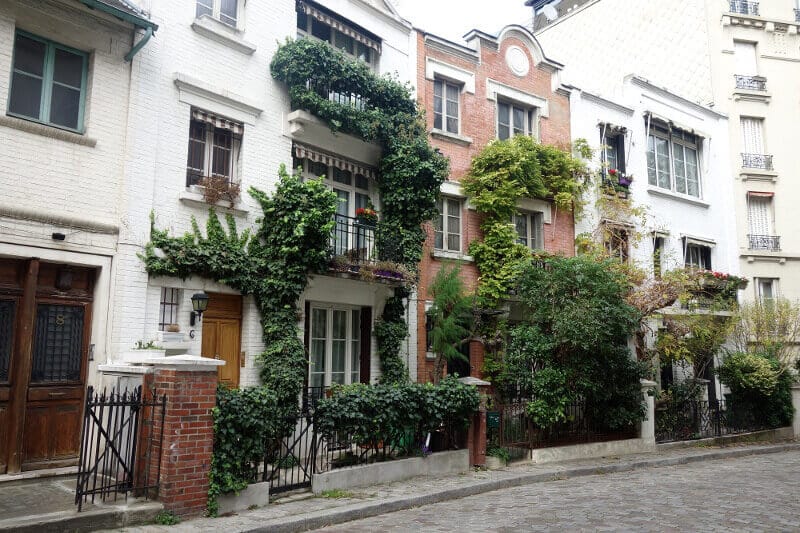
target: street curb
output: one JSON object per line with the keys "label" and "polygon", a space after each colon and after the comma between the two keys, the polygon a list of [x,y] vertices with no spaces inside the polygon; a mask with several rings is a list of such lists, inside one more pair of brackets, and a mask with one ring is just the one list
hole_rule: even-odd
{"label": "street curb", "polygon": [[542,482],[603,474],[626,472],[638,469],[680,465],[712,460],[735,458],[752,455],[761,455],[794,450],[800,450],[800,443],[783,444],[754,448],[746,447],[678,457],[656,458],[613,465],[581,467],[559,469],[557,464],[549,471],[537,473],[527,473],[504,479],[479,482],[465,486],[414,497],[402,497],[378,502],[355,504],[338,509],[329,509],[313,512],[300,517],[294,517],[242,531],[255,532],[296,533],[407,509],[466,497],[488,492]]}

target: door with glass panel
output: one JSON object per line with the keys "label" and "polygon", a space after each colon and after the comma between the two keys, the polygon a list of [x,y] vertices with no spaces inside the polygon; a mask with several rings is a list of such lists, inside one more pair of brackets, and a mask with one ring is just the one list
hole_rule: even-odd
{"label": "door with glass panel", "polygon": [[312,306],[309,337],[310,367],[309,385],[313,388],[325,388],[335,384],[345,384],[358,383],[360,379],[361,329],[361,310],[357,309],[328,306]]}

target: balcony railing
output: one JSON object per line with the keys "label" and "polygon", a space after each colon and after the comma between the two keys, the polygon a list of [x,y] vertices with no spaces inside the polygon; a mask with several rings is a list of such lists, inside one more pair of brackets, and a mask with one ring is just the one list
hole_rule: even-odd
{"label": "balcony railing", "polygon": [[795,8],[794,10],[795,20],[796,22],[800,22],[800,8]]}
{"label": "balcony railing", "polygon": [[334,216],[335,224],[331,239],[331,245],[333,249],[334,255],[344,257],[348,263],[355,264],[376,261],[375,233],[376,229],[374,224],[365,222],[359,219],[338,214]]}
{"label": "balcony railing", "polygon": [[330,84],[322,81],[318,81],[314,83],[310,82],[306,82],[308,87],[322,97],[336,103],[351,107],[360,111],[364,111],[367,107],[367,103],[365,98],[358,94],[338,89]]}
{"label": "balcony railing", "polygon": [[746,15],[759,16],[759,2],[746,0],[730,0],[730,12],[740,14]]}
{"label": "balcony railing", "polygon": [[766,91],[766,78],[759,76],[755,76],[735,75],[736,88],[741,89],[757,91]]}
{"label": "balcony railing", "polygon": [[751,234],[748,235],[749,241],[749,249],[753,250],[780,251],[780,236],[760,235]]}
{"label": "balcony railing", "polygon": [[773,156],[771,155],[746,153],[741,153],[743,162],[742,164],[743,168],[766,170],[773,170]]}

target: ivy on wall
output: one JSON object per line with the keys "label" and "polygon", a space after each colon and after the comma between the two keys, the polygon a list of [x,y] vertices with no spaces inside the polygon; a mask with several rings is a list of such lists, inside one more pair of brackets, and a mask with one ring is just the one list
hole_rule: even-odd
{"label": "ivy on wall", "polygon": [[[341,131],[381,145],[384,153],[379,166],[378,188],[381,201],[381,218],[378,224],[376,244],[380,260],[400,263],[413,273],[417,272],[426,236],[422,224],[434,217],[440,185],[449,173],[448,160],[430,146],[424,122],[412,97],[411,87],[388,76],[378,76],[363,62],[352,59],[325,43],[309,39],[288,40],[279,47],[270,65],[272,76],[287,85],[293,109],[304,109],[327,123],[332,131]],[[409,294],[408,287],[399,287],[387,302],[383,314],[375,327],[383,382],[405,381],[408,376],[399,352],[407,333],[402,302]],[[350,96],[350,103],[330,100],[331,92]]]}

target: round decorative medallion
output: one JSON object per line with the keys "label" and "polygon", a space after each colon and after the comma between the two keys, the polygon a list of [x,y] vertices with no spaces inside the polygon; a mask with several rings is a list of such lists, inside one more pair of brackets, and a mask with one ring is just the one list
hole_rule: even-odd
{"label": "round decorative medallion", "polygon": [[530,66],[528,58],[525,52],[520,48],[516,46],[512,46],[507,49],[505,56],[506,62],[508,66],[512,71],[512,72],[518,76],[524,76],[528,74]]}

